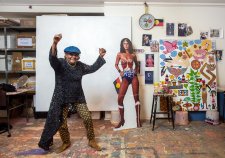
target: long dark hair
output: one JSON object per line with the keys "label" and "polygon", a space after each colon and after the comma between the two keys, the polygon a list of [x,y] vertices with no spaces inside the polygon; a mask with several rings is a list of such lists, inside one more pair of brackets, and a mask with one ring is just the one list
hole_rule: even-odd
{"label": "long dark hair", "polygon": [[129,50],[128,50],[131,55],[133,52],[133,46],[131,41],[127,38],[123,38],[121,41],[120,46],[120,51],[121,53],[125,53],[125,50],[123,46],[123,42],[126,41],[128,42],[129,46]]}

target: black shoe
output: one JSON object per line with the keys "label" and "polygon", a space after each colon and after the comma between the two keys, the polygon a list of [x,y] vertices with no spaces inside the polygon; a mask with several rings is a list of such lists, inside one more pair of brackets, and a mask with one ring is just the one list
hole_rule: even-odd
{"label": "black shoe", "polygon": [[49,151],[49,145],[48,147],[40,144],[39,142],[38,146],[44,150],[47,151]]}

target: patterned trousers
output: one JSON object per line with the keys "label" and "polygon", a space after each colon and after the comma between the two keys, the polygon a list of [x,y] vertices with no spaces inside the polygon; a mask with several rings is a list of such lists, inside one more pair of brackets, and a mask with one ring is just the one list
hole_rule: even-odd
{"label": "patterned trousers", "polygon": [[[87,105],[84,103],[80,104],[74,104],[76,110],[80,116],[83,120],[83,122],[87,132],[87,138],[90,140],[95,138],[93,126],[93,124],[90,111],[88,109]],[[65,106],[63,110],[63,122],[61,126],[58,131],[59,131],[60,136],[64,144],[70,143],[70,135],[68,130],[67,121],[68,110],[68,106]]]}

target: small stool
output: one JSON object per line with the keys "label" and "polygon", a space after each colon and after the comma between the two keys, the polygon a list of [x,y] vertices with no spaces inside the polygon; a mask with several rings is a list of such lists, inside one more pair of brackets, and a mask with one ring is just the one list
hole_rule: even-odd
{"label": "small stool", "polygon": [[[171,94],[153,94],[152,110],[151,110],[150,125],[152,121],[153,118],[153,124],[152,131],[154,131],[155,121],[157,119],[165,119],[161,117],[162,118],[157,118],[156,115],[159,114],[168,114],[167,117],[170,122],[170,119],[172,119],[173,130],[174,128],[175,130],[174,121],[174,117],[172,107],[173,101],[172,97],[174,96]],[[165,112],[157,112],[156,108],[157,109],[158,98],[160,98],[161,97],[166,97],[167,101],[167,111]],[[171,113],[171,118],[170,116]]]}

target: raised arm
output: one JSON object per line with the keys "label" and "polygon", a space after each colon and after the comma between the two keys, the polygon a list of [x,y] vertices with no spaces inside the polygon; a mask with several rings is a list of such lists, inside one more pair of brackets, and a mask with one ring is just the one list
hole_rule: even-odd
{"label": "raised arm", "polygon": [[99,48],[99,56],[93,65],[87,65],[83,63],[83,72],[84,76],[86,74],[92,73],[96,71],[106,63],[105,59],[103,58],[106,53],[106,50],[103,48]]}
{"label": "raised arm", "polygon": [[56,34],[53,39],[53,41],[50,51],[49,55],[49,59],[50,63],[54,70],[55,70],[59,67],[60,63],[57,57],[57,46],[58,42],[62,39],[62,35],[60,34]]}

